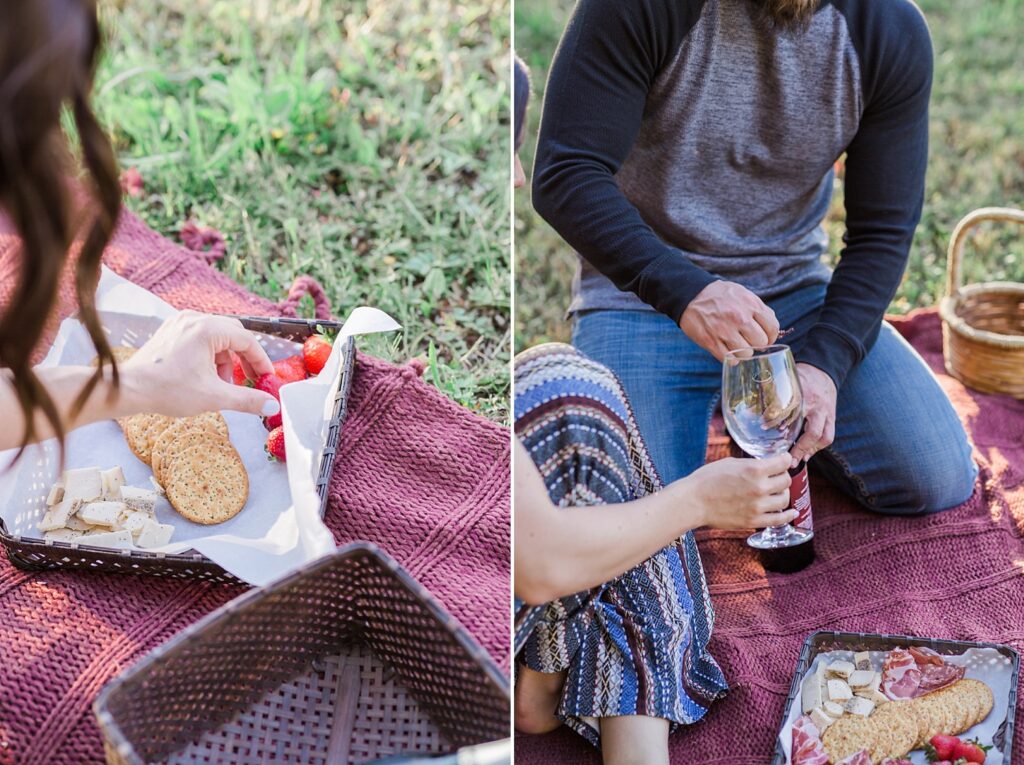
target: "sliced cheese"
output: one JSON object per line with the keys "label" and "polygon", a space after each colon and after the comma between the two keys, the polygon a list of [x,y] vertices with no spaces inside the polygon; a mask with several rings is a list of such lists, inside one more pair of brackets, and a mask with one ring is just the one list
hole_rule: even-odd
{"label": "sliced cheese", "polygon": [[97,533],[88,533],[78,538],[76,541],[82,544],[123,549],[128,549],[132,547],[132,538],[130,532],[123,530]]}
{"label": "sliced cheese", "polygon": [[856,696],[846,701],[845,709],[849,714],[865,717],[869,716],[875,707],[875,703],[868,699]]}
{"label": "sliced cheese", "polygon": [[101,499],[103,485],[99,467],[74,469],[65,471],[63,478],[64,486],[64,499],[80,500],[85,502],[89,502]]}
{"label": "sliced cheese", "polygon": [[83,532],[65,528],[60,528],[44,532],[44,539],[65,542],[70,542],[75,541],[83,535]]}
{"label": "sliced cheese", "polygon": [[876,676],[875,672],[868,670],[856,670],[849,676],[848,683],[853,690],[870,687]]}
{"label": "sliced cheese", "polygon": [[853,662],[857,670],[871,670],[872,668],[870,652],[865,651],[855,653]]}
{"label": "sliced cheese", "polygon": [[160,547],[167,544],[170,540],[174,530],[174,526],[167,524],[161,524],[154,520],[148,520],[145,524],[137,539],[138,546],[145,549]]}
{"label": "sliced cheese", "polygon": [[880,672],[875,672],[867,685],[854,689],[854,694],[871,698],[873,694],[879,692],[882,677]]}
{"label": "sliced cheese", "polygon": [[123,515],[119,527],[130,532],[136,541],[142,532],[146,524],[152,521],[151,517],[148,513],[130,510]]}
{"label": "sliced cheese", "polygon": [[845,702],[852,698],[853,695],[849,686],[845,681],[838,679],[829,679],[827,683],[828,697],[829,700],[839,702]]}
{"label": "sliced cheese", "polygon": [[851,675],[855,669],[854,665],[850,661],[841,661],[832,662],[832,663],[828,665],[827,672],[828,676],[833,677],[837,677],[845,679]]}
{"label": "sliced cheese", "polygon": [[126,508],[125,503],[118,501],[98,501],[85,504],[77,512],[78,517],[84,522],[113,529],[119,525],[121,516]]}
{"label": "sliced cheese", "polygon": [[44,532],[56,530],[65,527],[69,519],[75,512],[81,503],[78,501],[68,499],[64,499],[57,505],[48,509],[38,526],[39,530]]}
{"label": "sliced cheese", "polygon": [[47,497],[46,502],[47,506],[53,506],[61,502],[64,496],[64,485],[61,479],[57,481],[51,489]]}
{"label": "sliced cheese", "polygon": [[826,714],[835,719],[842,717],[845,711],[844,707],[842,704],[832,701],[825,701],[822,706],[823,709]]}
{"label": "sliced cheese", "polygon": [[806,676],[803,682],[801,692],[801,698],[802,712],[809,715],[812,710],[821,706],[823,702],[827,700],[827,695],[824,677],[824,662],[819,662],[817,671]]}
{"label": "sliced cheese", "polygon": [[811,711],[810,718],[820,733],[824,733],[827,728],[835,722],[833,718],[826,714],[823,709],[819,707]]}
{"label": "sliced cheese", "polygon": [[83,521],[75,515],[71,515],[65,524],[68,529],[76,531],[85,532],[95,529],[96,527]]}
{"label": "sliced cheese", "polygon": [[101,472],[102,499],[107,500],[119,500],[121,487],[125,484],[125,478],[121,466],[117,466]]}
{"label": "sliced cheese", "polygon": [[159,495],[155,490],[131,486],[121,486],[121,499],[127,506],[130,510],[141,511],[148,513],[153,512]]}

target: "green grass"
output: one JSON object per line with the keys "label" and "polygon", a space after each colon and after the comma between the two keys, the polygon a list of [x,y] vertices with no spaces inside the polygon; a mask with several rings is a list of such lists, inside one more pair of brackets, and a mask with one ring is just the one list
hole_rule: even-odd
{"label": "green grass", "polygon": [[400,336],[363,342],[364,349],[397,361],[418,355],[430,361],[426,377],[454,399],[498,422],[508,422],[509,286],[508,75],[509,6],[507,0],[413,0],[409,2],[323,2],[319,0],[171,0],[161,3],[106,2],[101,8],[108,44],[97,81],[96,108],[114,139],[122,167],[138,167],[145,181],[146,194],[128,205],[158,231],[173,239],[186,219],[219,229],[226,237],[229,253],[217,266],[252,291],[276,301],[284,297],[295,276],[309,273],[322,283],[339,318],[361,303],[377,306],[394,316],[406,328]]}
{"label": "green grass", "polygon": [[[967,212],[986,205],[1024,207],[1024,81],[1019,74],[1024,67],[1024,0],[918,0],[930,23],[935,51],[935,76],[931,106],[930,159],[923,215],[914,242],[906,275],[890,311],[897,313],[936,304],[944,287],[947,245],[953,228]],[[569,326],[564,317],[574,265],[570,249],[532,210],[528,188],[515,192],[516,265],[516,351],[540,342],[569,339]],[[572,4],[566,0],[517,0],[515,11],[516,49],[531,68],[534,90],[523,157],[525,167],[531,166],[547,67]],[[986,226],[969,242],[965,255],[967,281],[1011,280],[1024,282],[1024,231]],[[829,259],[837,257],[843,231],[841,194],[837,195],[827,222],[831,243]]]}

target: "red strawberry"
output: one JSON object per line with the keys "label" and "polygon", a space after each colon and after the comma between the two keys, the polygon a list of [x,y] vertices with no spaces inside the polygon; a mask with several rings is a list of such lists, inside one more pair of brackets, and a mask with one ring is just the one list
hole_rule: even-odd
{"label": "red strawberry", "polygon": [[957,737],[943,734],[938,734],[931,738],[928,745],[925,750],[928,758],[930,762],[954,759],[953,755],[955,748],[961,742]]}
{"label": "red strawberry", "polygon": [[[256,389],[269,393],[280,402],[279,388],[286,382],[275,374],[264,374],[258,378],[254,385]],[[268,431],[278,427],[282,424],[282,420],[281,411],[277,413],[263,418],[263,422]]]}
{"label": "red strawberry", "polygon": [[235,385],[252,385],[241,363],[240,357],[233,353],[231,354],[233,366],[233,380]]}
{"label": "red strawberry", "polygon": [[269,433],[265,446],[265,450],[268,455],[268,459],[286,462],[285,449],[285,443],[283,427],[278,426]]}
{"label": "red strawberry", "polygon": [[303,357],[306,369],[310,375],[318,375],[326,363],[331,351],[332,346],[326,338],[320,335],[312,335],[306,339],[303,345]]}
{"label": "red strawberry", "polygon": [[303,357],[302,355],[295,355],[272,363],[276,374],[284,383],[288,383],[306,379],[307,375]]}
{"label": "red strawberry", "polygon": [[987,751],[992,746],[982,746],[979,741],[976,739],[967,741],[959,741],[950,757],[955,760],[963,757],[967,762],[984,763]]}

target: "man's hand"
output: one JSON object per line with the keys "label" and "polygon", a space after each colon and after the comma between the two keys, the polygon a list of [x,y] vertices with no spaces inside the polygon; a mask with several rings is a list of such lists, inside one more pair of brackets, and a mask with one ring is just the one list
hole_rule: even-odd
{"label": "man's hand", "polygon": [[680,320],[679,326],[691,339],[721,362],[728,351],[742,348],[766,346],[774,343],[779,333],[779,325],[774,313],[761,299],[739,284],[727,281],[715,281],[708,285],[689,303]]}
{"label": "man's hand", "polygon": [[803,433],[791,450],[792,459],[791,466],[795,467],[801,460],[809,459],[813,454],[830,445],[834,441],[835,430],[837,391],[834,381],[828,374],[809,364],[797,363],[797,371],[803,394],[806,420]]}

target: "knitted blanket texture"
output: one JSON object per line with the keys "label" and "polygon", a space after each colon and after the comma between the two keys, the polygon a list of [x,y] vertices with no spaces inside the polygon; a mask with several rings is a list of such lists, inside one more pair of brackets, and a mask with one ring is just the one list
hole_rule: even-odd
{"label": "knitted blanket texture", "polygon": [[[411,571],[488,651],[503,671],[509,669],[510,591],[509,513],[510,467],[508,431],[456,405],[420,379],[421,365],[394,366],[361,354],[334,469],[326,521],[340,545],[355,540],[373,541]],[[243,592],[241,587],[123,575],[21,571],[0,555],[0,765],[88,765],[105,762],[101,740],[90,706],[104,684],[183,628]],[[125,213],[104,262],[122,276],[151,291],[178,308],[259,316],[295,314],[296,291],[279,305],[253,295],[207,264],[204,259],[154,233],[135,217]],[[17,240],[0,220],[0,302],[8,298],[18,271]],[[68,283],[61,292],[61,317],[74,310],[73,291]],[[324,296],[312,295],[320,308]]]}
{"label": "knitted blanket texture", "polygon": [[[824,629],[1000,642],[1024,651],[1024,401],[972,392],[944,373],[940,322],[935,311],[923,311],[891,321],[930,364],[966,425],[981,472],[973,497],[957,508],[927,517],[882,517],[863,511],[822,481],[812,481],[817,561],[799,574],[767,575],[743,542],[745,532],[703,531],[697,534],[717,617],[709,648],[721,664],[732,690],[700,723],[669,737],[672,763],[700,762],[721,765],[765,765],[771,758],[790,683],[802,643],[811,632]],[[517,736],[515,742],[517,765],[598,765],[599,753],[579,737],[563,729],[544,736]],[[1020,725],[1020,701],[1014,739],[1014,760],[1024,757],[1024,726]]]}

